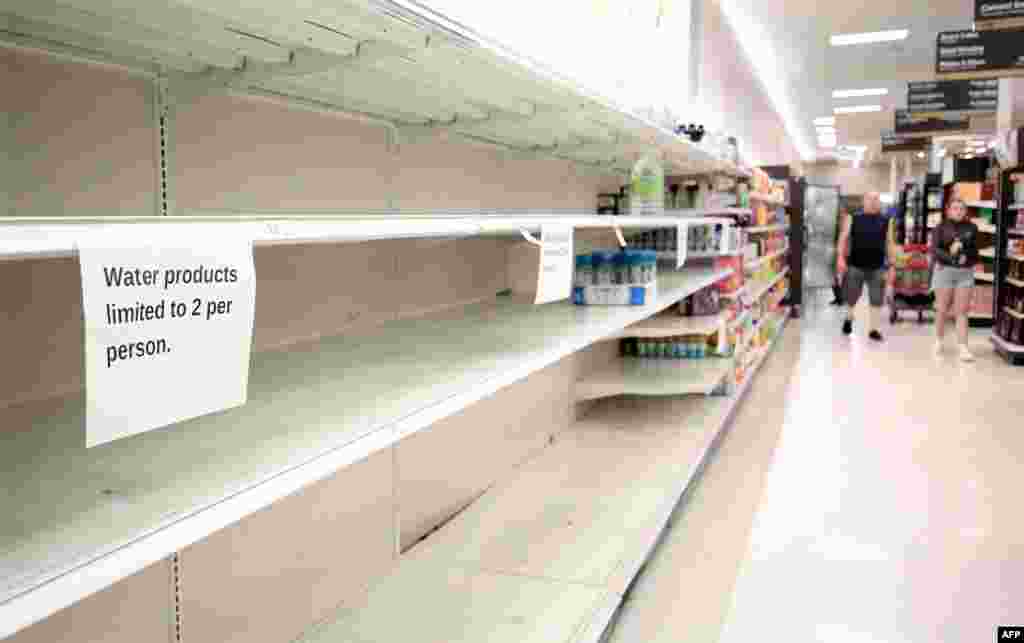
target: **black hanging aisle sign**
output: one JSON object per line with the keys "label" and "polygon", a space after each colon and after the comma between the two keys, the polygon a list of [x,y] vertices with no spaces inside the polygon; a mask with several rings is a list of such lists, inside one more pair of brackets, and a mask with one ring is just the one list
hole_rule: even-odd
{"label": "black hanging aisle sign", "polygon": [[955,111],[960,112],[996,112],[999,90],[998,79],[965,79],[959,80],[925,81],[908,83],[907,110],[913,113],[922,113]]}
{"label": "black hanging aisle sign", "polygon": [[983,21],[988,20],[1024,17],[1024,0],[975,0],[975,20]]}
{"label": "black hanging aisle sign", "polygon": [[931,132],[958,131],[968,130],[970,126],[970,117],[954,112],[944,114],[931,112],[927,113],[912,113],[906,109],[896,109],[895,114],[895,125],[894,130],[896,134],[907,134]]}
{"label": "black hanging aisle sign", "polygon": [[882,133],[881,144],[882,152],[907,152],[928,151],[931,146],[931,137],[921,137],[903,136],[890,131]]}
{"label": "black hanging aisle sign", "polygon": [[1024,29],[983,31],[965,30],[940,32],[937,37],[936,56],[936,73],[949,77],[970,77],[977,78],[1024,74]]}

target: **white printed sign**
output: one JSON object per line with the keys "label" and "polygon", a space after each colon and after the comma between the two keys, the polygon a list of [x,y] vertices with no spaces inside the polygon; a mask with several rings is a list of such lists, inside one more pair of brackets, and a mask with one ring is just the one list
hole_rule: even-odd
{"label": "white printed sign", "polygon": [[540,304],[568,299],[572,294],[573,248],[573,228],[569,225],[558,225],[542,224],[541,231],[540,259],[535,303]]}
{"label": "white printed sign", "polygon": [[688,245],[688,233],[689,227],[688,223],[679,223],[677,226],[676,245],[677,243],[676,254],[676,269],[681,268],[685,263],[687,257]]}
{"label": "white printed sign", "polygon": [[254,316],[255,283],[251,241],[243,239],[196,238],[155,246],[151,240],[126,239],[120,244],[107,241],[79,245],[85,327],[86,421],[86,444],[90,447],[216,411],[243,405],[246,401]]}

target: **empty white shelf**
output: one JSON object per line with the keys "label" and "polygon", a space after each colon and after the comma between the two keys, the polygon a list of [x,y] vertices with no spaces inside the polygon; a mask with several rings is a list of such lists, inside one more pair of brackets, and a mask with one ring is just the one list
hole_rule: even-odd
{"label": "empty white shelf", "polygon": [[680,224],[714,223],[729,224],[733,220],[719,216],[620,216],[577,214],[496,215],[474,216],[431,214],[419,216],[306,216],[284,219],[256,213],[252,214],[238,213],[228,220],[212,213],[206,216],[80,221],[28,220],[22,219],[15,223],[0,222],[0,260],[75,256],[80,244],[100,242],[118,245],[127,245],[154,238],[174,238],[189,239],[198,236],[229,239],[249,238],[256,246],[310,243],[336,243],[409,238],[456,238],[480,235],[518,235],[520,231],[539,232],[542,224],[558,224],[580,229],[647,228],[674,227]]}
{"label": "empty white shelf", "polygon": [[713,392],[734,367],[733,359],[708,357],[701,359],[678,359],[622,358],[576,382],[575,388],[577,401],[582,401],[624,395],[648,396],[707,395]]}
{"label": "empty white shelf", "polygon": [[721,327],[723,322],[728,319],[729,313],[724,311],[716,315],[687,317],[681,316],[673,309],[632,325],[623,330],[619,337],[654,338],[688,335],[710,335],[718,331]]}
{"label": "empty white shelf", "polygon": [[752,234],[757,233],[766,233],[786,230],[788,226],[785,224],[770,224],[772,225],[756,226],[742,228],[747,232]]}
{"label": "empty white shelf", "polygon": [[975,224],[979,231],[985,233],[990,234],[994,234],[996,231],[996,226],[991,223],[983,221],[975,221]]}
{"label": "empty white shelf", "polygon": [[80,395],[0,409],[0,472],[16,517],[0,525],[0,637],[5,636],[335,471],[432,424],[558,360],[659,311],[727,275],[731,270],[688,269],[659,275],[657,302],[643,307],[583,307],[564,303],[535,306],[505,299],[460,308],[254,356],[247,405],[90,449],[84,449],[84,405]]}
{"label": "empty white shelf", "polygon": [[[747,391],[753,378],[749,376],[733,397],[662,398],[643,401],[643,407],[611,400],[599,404],[550,448],[493,487],[440,530],[400,558],[394,571],[372,587],[358,600],[344,606],[299,638],[297,643],[388,643],[407,640],[508,643],[562,641],[570,643],[598,643],[615,609],[651,553],[684,493],[695,481]],[[395,605],[408,605],[401,619],[395,617]],[[767,350],[750,371],[753,375]]]}
{"label": "empty white shelf", "polygon": [[980,282],[993,283],[994,281],[994,275],[991,273],[985,273],[975,272],[975,279]]}

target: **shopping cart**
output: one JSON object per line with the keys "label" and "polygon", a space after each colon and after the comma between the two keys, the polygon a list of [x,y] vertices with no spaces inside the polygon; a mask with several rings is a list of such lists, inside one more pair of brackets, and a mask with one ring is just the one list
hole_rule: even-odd
{"label": "shopping cart", "polygon": [[908,245],[902,247],[903,252],[893,262],[894,279],[887,289],[891,323],[899,322],[900,311],[916,311],[918,315],[918,323],[924,323],[924,312],[934,312],[934,295],[931,291],[931,265],[928,245]]}

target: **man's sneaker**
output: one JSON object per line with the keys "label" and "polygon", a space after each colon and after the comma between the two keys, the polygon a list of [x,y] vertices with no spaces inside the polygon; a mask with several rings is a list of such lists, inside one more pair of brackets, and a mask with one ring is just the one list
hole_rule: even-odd
{"label": "man's sneaker", "polygon": [[883,337],[881,333],[877,330],[872,330],[869,334],[869,338],[877,342],[883,341]]}
{"label": "man's sneaker", "polygon": [[972,362],[975,360],[975,356],[973,354],[965,344],[960,346],[959,354],[961,361],[966,362]]}
{"label": "man's sneaker", "polygon": [[850,335],[853,329],[852,326],[852,320],[846,319],[843,324],[842,331],[844,335]]}

